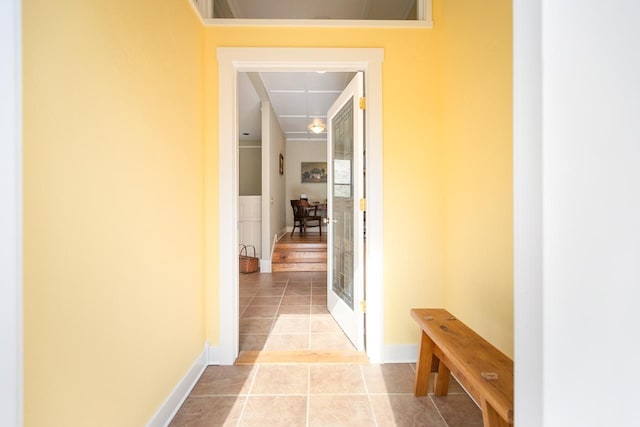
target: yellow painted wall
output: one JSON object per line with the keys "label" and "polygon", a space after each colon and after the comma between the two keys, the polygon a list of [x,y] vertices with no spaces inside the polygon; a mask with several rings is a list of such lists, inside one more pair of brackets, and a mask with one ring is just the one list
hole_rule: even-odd
{"label": "yellow painted wall", "polygon": [[472,0],[441,1],[440,19],[436,23],[441,42],[442,137],[446,152],[445,170],[445,220],[446,228],[445,275],[446,307],[505,353],[513,357],[513,281],[512,148],[512,9],[510,0],[491,0],[485,3]]}
{"label": "yellow painted wall", "polygon": [[[206,201],[208,234],[207,240],[207,338],[213,344],[218,343],[220,330],[218,306],[218,239],[217,234],[218,166],[218,74],[216,56],[216,47],[384,47],[383,79],[384,197],[384,229],[385,343],[390,344],[403,344],[416,342],[419,333],[409,315],[410,308],[416,306],[441,306],[444,302],[443,275],[443,243],[442,188],[440,172],[442,154],[438,143],[436,41],[434,31],[425,29],[247,28],[207,27],[205,35],[205,124],[207,191]],[[408,209],[419,214],[419,219],[407,216]]]}
{"label": "yellow painted wall", "polygon": [[[96,2],[35,0],[24,4],[24,106],[25,420],[27,426],[58,425],[143,425],[200,353],[205,338],[215,345],[219,340],[218,279],[218,204],[218,108],[216,47],[382,47],[385,51],[383,69],[385,344],[416,343],[418,333],[407,311],[414,306],[445,306],[506,352],[512,355],[511,72],[511,2],[494,0],[484,8],[472,1],[434,1],[435,29],[203,28],[186,1],[158,3],[149,0]],[[407,216],[408,207],[419,214],[418,222]]]}
{"label": "yellow painted wall", "polygon": [[[434,30],[385,29],[207,28],[205,46],[205,130],[208,191],[207,195],[208,229],[208,271],[217,273],[217,175],[217,76],[216,47],[382,47],[385,51],[383,74],[385,297],[385,344],[401,344],[417,342],[416,329],[408,315],[409,308],[417,306],[445,306],[509,355],[513,356],[512,204],[511,1],[494,0],[488,5],[470,1],[456,2],[442,0],[434,2]],[[218,342],[218,284],[216,275],[207,274],[207,337],[213,344]],[[408,207],[420,217],[407,216]]]}
{"label": "yellow painted wall", "polygon": [[100,1],[67,0],[53,1],[34,0],[23,3],[24,73],[24,325],[25,329],[24,394],[25,426],[144,426],[204,348],[203,182],[202,57],[203,28],[187,1],[116,0]]}

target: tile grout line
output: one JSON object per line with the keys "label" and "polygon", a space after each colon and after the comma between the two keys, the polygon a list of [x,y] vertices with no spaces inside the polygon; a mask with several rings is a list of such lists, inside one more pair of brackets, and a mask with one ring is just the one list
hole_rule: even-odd
{"label": "tile grout line", "polygon": [[371,396],[370,394],[368,385],[363,371],[363,367],[362,364],[359,368],[362,380],[364,385],[368,403],[369,403],[369,407],[376,427],[378,427],[378,423],[377,418],[374,411],[372,402],[371,401]]}
{"label": "tile grout line", "polygon": [[309,314],[308,335],[308,343],[307,348],[310,352],[312,349],[312,329],[311,325],[312,321],[311,322],[312,310],[313,286],[313,282],[314,281],[310,280],[309,289]]}
{"label": "tile grout line", "polygon": [[[271,333],[274,327],[278,312],[282,304],[281,304],[288,285],[288,278],[285,280],[270,280],[269,283],[271,286],[274,283],[284,282],[284,287],[279,297],[279,301],[276,307],[275,313],[271,317],[257,318],[256,319],[271,319],[271,324],[268,331],[266,333],[252,333],[238,334],[241,335],[266,335],[265,342],[263,345],[263,350],[266,345],[266,342],[271,335]],[[252,299],[243,312],[244,313],[248,308],[251,303],[255,300],[256,296],[253,296]],[[244,349],[240,348],[240,352]]]}
{"label": "tile grout line", "polygon": [[306,404],[307,408],[306,413],[306,427],[309,427],[310,423],[310,399],[311,377],[310,366],[311,365],[307,364],[307,389]]}
{"label": "tile grout line", "polygon": [[[448,424],[446,420],[442,414],[438,406],[433,399],[431,393],[427,393],[427,398],[428,396],[429,400],[442,420],[445,426],[448,427]],[[409,365],[415,376],[416,370],[416,368],[413,363],[409,364]],[[428,380],[431,381],[431,379]]]}
{"label": "tile grout line", "polygon": [[[273,317],[271,327],[267,335],[267,341],[271,335],[272,332],[275,327],[276,319],[278,318],[278,314],[281,306],[284,299],[284,297],[289,286],[289,278],[287,275],[287,280],[285,281],[285,285],[281,294],[279,302]],[[265,347],[266,345],[266,340],[265,342]]]}
{"label": "tile grout line", "polygon": [[253,374],[252,380],[248,390],[246,396],[240,415],[237,422],[236,427],[240,426],[240,424],[245,414],[249,399],[250,399],[251,392],[253,389],[260,367],[259,365],[256,365],[256,370]]}
{"label": "tile grout line", "polygon": [[255,298],[255,295],[254,295],[250,297],[252,298],[251,299],[248,304],[246,304],[243,310],[239,314],[239,319],[243,317],[241,316],[244,314]]}
{"label": "tile grout line", "polygon": [[435,402],[432,396],[434,395],[430,393],[429,392],[428,397],[431,403],[442,420],[445,426],[447,427],[449,426],[446,420],[440,410],[438,406]]}

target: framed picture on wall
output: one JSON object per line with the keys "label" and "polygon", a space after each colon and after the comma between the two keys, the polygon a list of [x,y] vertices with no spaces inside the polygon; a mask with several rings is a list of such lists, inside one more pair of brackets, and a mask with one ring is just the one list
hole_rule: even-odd
{"label": "framed picture on wall", "polygon": [[301,162],[301,183],[327,183],[327,162]]}
{"label": "framed picture on wall", "polygon": [[279,157],[279,174],[282,175],[284,174],[284,159],[283,154],[280,154]]}

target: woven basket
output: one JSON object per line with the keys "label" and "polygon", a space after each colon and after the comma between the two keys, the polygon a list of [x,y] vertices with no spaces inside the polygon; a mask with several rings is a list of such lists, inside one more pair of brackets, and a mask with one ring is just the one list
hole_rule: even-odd
{"label": "woven basket", "polygon": [[[240,273],[253,273],[258,271],[259,267],[259,259],[255,255],[255,247],[252,245],[242,245],[239,256],[239,269]],[[253,249],[253,256],[248,256],[248,249],[249,247]]]}

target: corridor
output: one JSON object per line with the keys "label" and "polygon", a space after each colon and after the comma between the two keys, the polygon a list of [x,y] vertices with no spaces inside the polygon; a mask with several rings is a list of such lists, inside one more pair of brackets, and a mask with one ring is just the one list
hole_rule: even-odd
{"label": "corridor", "polygon": [[208,366],[204,373],[172,421],[171,427],[237,426],[366,427],[420,426],[429,427],[465,427],[482,426],[481,411],[453,378],[448,397],[438,397],[431,394],[425,397],[414,397],[413,392],[415,364],[368,364],[364,354],[356,352],[326,309],[326,272],[288,273],[267,274],[242,274],[240,280],[240,355],[236,366]]}

